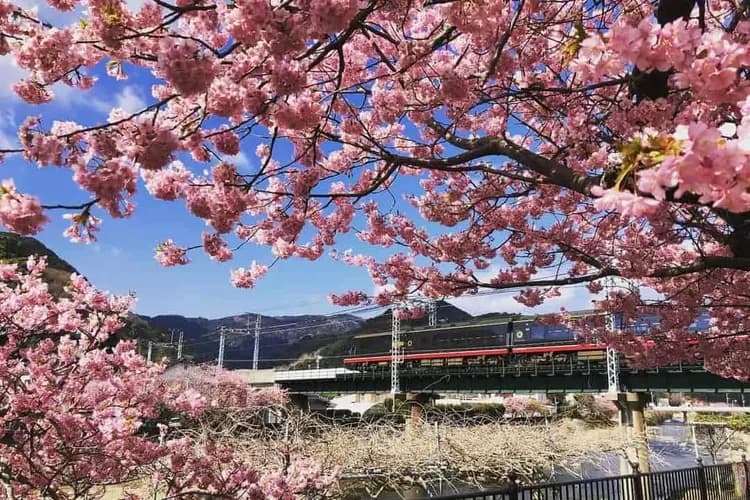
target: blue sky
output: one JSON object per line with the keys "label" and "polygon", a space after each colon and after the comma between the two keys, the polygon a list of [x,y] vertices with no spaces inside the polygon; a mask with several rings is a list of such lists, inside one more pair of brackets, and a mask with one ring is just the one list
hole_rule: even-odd
{"label": "blue sky", "polygon": [[[52,211],[52,221],[37,237],[100,288],[119,293],[134,291],[138,297],[137,312],[144,314],[181,314],[191,316],[217,317],[249,311],[273,314],[326,313],[338,310],[327,302],[326,294],[353,289],[374,290],[366,271],[335,262],[326,256],[314,262],[294,258],[278,262],[253,290],[235,289],[229,284],[229,270],[235,267],[247,267],[253,259],[265,265],[273,261],[268,248],[248,245],[239,251],[233,260],[223,264],[212,261],[200,251],[191,253],[192,264],[182,267],[164,268],[154,260],[154,249],[159,242],[171,237],[178,245],[189,246],[200,244],[200,233],[206,229],[200,220],[188,215],[182,201],[170,203],[152,199],[140,184],[135,215],[127,219],[112,219],[99,212],[104,220],[98,242],[87,245],[71,243],[61,235],[68,223],[61,218],[65,211]],[[7,56],[0,57],[0,72],[4,77],[0,85],[0,147],[14,146],[17,126],[30,114],[41,114],[47,127],[54,120],[74,120],[84,124],[103,121],[112,107],[121,107],[128,111],[140,109],[150,101],[150,83],[136,73],[123,83],[114,81],[100,71],[93,71],[100,79],[100,85],[86,93],[60,86],[55,87],[57,97],[52,104],[36,107],[26,106],[10,91],[10,84],[24,74]],[[69,171],[52,167],[40,169],[18,157],[10,156],[0,166],[0,179],[14,178],[19,190],[39,196],[44,204],[77,204],[88,200],[88,195],[73,184]],[[458,299],[455,304],[473,313],[497,311],[529,312],[513,300],[510,294]],[[542,310],[555,311],[563,304],[571,310],[590,306],[590,299],[581,288],[564,290],[561,297],[546,304]],[[253,170],[257,165],[254,153],[256,143],[243,145],[243,152],[234,160],[242,170]],[[385,254],[382,250],[363,246],[351,234],[339,240],[338,250],[352,248],[356,252]],[[59,15],[42,6],[39,10],[43,18],[71,22],[77,14]],[[406,192],[417,184],[408,180],[400,192]]]}

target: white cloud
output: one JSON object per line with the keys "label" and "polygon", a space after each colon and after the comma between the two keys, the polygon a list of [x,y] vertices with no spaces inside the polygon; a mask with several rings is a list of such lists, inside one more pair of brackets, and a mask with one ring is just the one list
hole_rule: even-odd
{"label": "white cloud", "polygon": [[12,149],[16,147],[17,143],[13,139],[13,137],[4,130],[0,130],[0,149]]}
{"label": "white cloud", "polygon": [[145,2],[145,0],[126,0],[126,4],[128,8],[129,9],[133,12],[137,12],[141,9]]}
{"label": "white cloud", "polygon": [[[0,103],[4,104],[6,109],[13,104],[22,102],[12,88],[15,83],[24,78],[28,77],[29,73],[26,69],[21,68],[17,66],[13,57],[9,55],[0,56],[0,72],[3,76],[0,86]],[[91,97],[91,91],[82,91],[76,88],[71,87],[61,82],[54,84],[51,88],[54,95],[53,103],[67,107],[67,108],[85,106],[99,109],[100,100]]]}
{"label": "white cloud", "polygon": [[470,295],[448,300],[453,305],[473,315],[504,312],[509,313],[534,314],[559,312],[561,308],[571,311],[590,309],[594,295],[589,292],[587,288],[579,286],[572,286],[568,287],[561,287],[559,296],[546,299],[544,303],[537,307],[531,308],[517,302],[514,298],[519,290],[505,290],[496,294],[480,295]]}
{"label": "white cloud", "polygon": [[68,109],[75,108],[85,108],[92,109],[101,113],[108,115],[113,108],[121,108],[128,113],[132,113],[142,109],[147,105],[135,88],[131,86],[126,86],[111,100],[107,100],[101,97],[103,92],[98,91],[97,86],[90,90],[83,90],[58,82],[51,87],[55,97],[53,103]]}
{"label": "white cloud", "polygon": [[131,86],[126,86],[117,96],[115,100],[114,106],[109,106],[106,111],[109,112],[112,107],[117,107],[121,108],[128,113],[133,113],[141,110],[146,107],[146,103],[136,90]]}
{"label": "white cloud", "polygon": [[228,160],[235,164],[239,171],[240,170],[249,168],[251,164],[249,159],[246,154],[241,150],[237,155],[233,156],[227,157]]}
{"label": "white cloud", "polygon": [[2,81],[0,84],[0,103],[8,99],[18,99],[15,93],[12,89],[13,84],[28,74],[26,70],[17,66],[13,57],[9,55],[0,56],[0,72],[3,76]]}
{"label": "white cloud", "polygon": [[39,2],[32,0],[15,0],[14,3],[23,8],[36,14],[40,20],[51,24],[58,27],[68,25],[77,22],[83,15],[84,9],[80,8],[67,12],[60,11],[50,6],[44,1]]}
{"label": "white cloud", "polygon": [[18,147],[18,142],[16,138],[16,131],[15,116],[11,110],[0,110],[0,149],[8,149]]}

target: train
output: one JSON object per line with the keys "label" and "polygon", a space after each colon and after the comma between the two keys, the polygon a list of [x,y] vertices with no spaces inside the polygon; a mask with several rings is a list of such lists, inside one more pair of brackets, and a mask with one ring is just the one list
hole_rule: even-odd
{"label": "train", "polygon": [[[403,362],[405,368],[443,367],[471,365],[492,365],[515,359],[529,361],[544,360],[562,363],[587,363],[606,360],[606,345],[598,343],[583,343],[577,337],[574,330],[565,325],[540,322],[534,317],[508,317],[495,320],[419,328],[402,332]],[[366,371],[388,366],[391,362],[391,331],[361,334],[353,337],[348,356],[342,361],[347,368]],[[637,334],[652,331],[659,326],[660,319],[657,314],[640,315],[638,320],[628,324],[627,328]],[[704,311],[689,328],[693,331],[704,331],[709,325],[709,316]],[[622,316],[614,314],[614,323],[619,328],[624,328]],[[598,315],[603,313],[586,311],[573,314],[579,317]]]}

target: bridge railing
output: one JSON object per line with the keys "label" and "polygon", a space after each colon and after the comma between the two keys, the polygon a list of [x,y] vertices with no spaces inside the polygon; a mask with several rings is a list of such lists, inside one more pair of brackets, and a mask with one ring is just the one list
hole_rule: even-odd
{"label": "bridge railing", "polygon": [[750,500],[750,465],[744,458],[742,462],[704,466],[700,461],[697,467],[640,474],[636,468],[634,474],[602,478],[522,486],[512,481],[505,488],[445,496],[433,497],[442,500],[674,500]]}

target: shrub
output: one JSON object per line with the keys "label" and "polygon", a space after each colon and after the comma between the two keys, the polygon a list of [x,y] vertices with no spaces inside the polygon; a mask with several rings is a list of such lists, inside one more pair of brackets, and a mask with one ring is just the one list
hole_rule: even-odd
{"label": "shrub", "polygon": [[657,426],[662,424],[666,421],[672,419],[673,415],[671,412],[655,411],[646,411],[645,416],[646,426]]}
{"label": "shrub", "polygon": [[505,400],[504,404],[507,416],[520,417],[549,416],[550,412],[549,408],[542,402],[533,398],[515,397],[510,397]]}
{"label": "shrub", "polygon": [[684,399],[682,395],[680,394],[670,394],[668,400],[669,406],[680,406],[684,403]]}
{"label": "shrub", "polygon": [[723,424],[730,429],[734,431],[745,432],[750,432],[750,414],[745,414],[697,413],[694,418],[694,422],[697,423]]}
{"label": "shrub", "polygon": [[564,416],[570,418],[579,419],[593,426],[609,426],[614,425],[613,419],[618,413],[618,409],[614,403],[603,398],[597,397],[590,395],[576,395],[574,403],[565,410]]}

